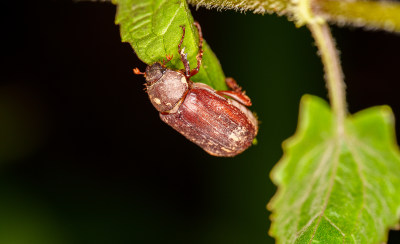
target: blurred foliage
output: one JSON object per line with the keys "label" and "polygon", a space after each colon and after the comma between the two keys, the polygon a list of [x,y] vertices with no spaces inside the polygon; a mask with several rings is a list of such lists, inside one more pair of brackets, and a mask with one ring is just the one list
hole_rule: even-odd
{"label": "blurred foliage", "polygon": [[32,87],[26,84],[17,85],[18,81],[14,84],[4,85],[0,88],[0,163],[3,162],[15,161],[28,156],[37,150],[41,145],[48,132],[47,130],[49,126],[46,121],[45,115],[46,113],[41,100],[32,90]]}
{"label": "blurred foliage", "polygon": [[2,200],[0,202],[0,243],[5,244],[60,244],[68,243],[68,237],[61,226],[54,217],[53,213],[46,208],[46,204],[37,200],[29,193],[22,191],[15,186],[11,186],[9,181],[2,179],[0,182],[0,195]]}

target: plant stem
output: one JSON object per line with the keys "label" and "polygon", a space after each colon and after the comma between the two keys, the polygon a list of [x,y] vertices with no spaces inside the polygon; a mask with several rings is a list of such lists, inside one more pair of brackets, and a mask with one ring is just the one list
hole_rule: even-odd
{"label": "plant stem", "polygon": [[332,108],[334,114],[336,118],[337,131],[339,135],[342,135],[344,131],[344,121],[347,113],[347,109],[345,91],[345,85],[343,79],[343,75],[337,51],[335,47],[335,42],[331,34],[329,27],[325,21],[314,21],[307,24],[316,42],[321,57],[325,72],[325,78],[327,83],[327,87]]}
{"label": "plant stem", "polygon": [[196,5],[196,7],[205,7],[209,9],[212,8],[217,8],[218,10],[227,9],[231,9],[242,12],[251,11],[255,13],[262,14],[268,13],[270,14],[275,13],[279,15],[283,15],[285,14],[290,15],[290,6],[293,5],[291,0],[187,0],[189,4]]}
{"label": "plant stem", "polygon": [[400,2],[392,1],[368,1],[356,0],[352,1],[332,0],[315,0],[313,4],[314,14],[323,18],[332,23],[336,23],[340,25],[352,25],[358,27],[366,27],[376,29],[382,29],[388,31],[400,32]]}

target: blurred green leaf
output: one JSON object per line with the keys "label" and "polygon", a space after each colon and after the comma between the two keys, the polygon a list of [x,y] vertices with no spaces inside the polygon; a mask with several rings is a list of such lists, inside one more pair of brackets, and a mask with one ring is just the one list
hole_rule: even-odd
{"label": "blurred green leaf", "polygon": [[0,184],[0,194],[1,198],[0,205],[0,244],[58,244],[75,243],[72,240],[66,227],[55,213],[51,207],[44,202],[40,200],[34,195],[32,189],[38,189],[34,187],[32,188],[27,187],[31,192],[22,190],[24,189],[18,187],[24,183],[17,181],[19,186],[14,185],[15,179],[6,176],[11,173],[9,172],[1,175]]}
{"label": "blurred green leaf", "polygon": [[301,103],[299,126],[295,135],[284,143],[284,156],[272,172],[271,177],[278,186],[278,191],[268,206],[273,212],[271,218],[273,222],[269,233],[276,238],[278,243],[309,243],[313,242],[324,243],[380,243],[386,241],[388,228],[393,227],[398,222],[400,211],[400,155],[395,140],[393,115],[389,107],[385,106],[375,107],[364,110],[346,119],[345,136],[338,136],[335,130],[333,115],[328,106],[322,99],[310,96],[305,96]]}
{"label": "blurred green leaf", "polygon": [[[173,69],[184,69],[178,53],[178,45],[182,35],[181,25],[186,25],[186,33],[183,44],[192,68],[196,66],[196,56],[198,53],[198,45],[199,41],[197,29],[193,24],[193,18],[185,0],[170,1],[168,0],[116,0],[117,8],[116,23],[120,25],[120,29],[122,41],[130,43],[139,58],[144,62],[149,65],[162,60],[168,55],[172,54],[175,57],[166,65]],[[225,79],[222,69],[218,60],[208,45],[204,42],[204,52],[203,61],[199,73],[191,78],[193,81],[205,83],[218,90],[226,90]]]}

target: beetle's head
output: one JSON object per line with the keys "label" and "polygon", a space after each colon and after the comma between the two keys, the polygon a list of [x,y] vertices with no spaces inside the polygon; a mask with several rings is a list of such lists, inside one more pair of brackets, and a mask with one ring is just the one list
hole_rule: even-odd
{"label": "beetle's head", "polygon": [[176,105],[180,103],[188,91],[189,85],[184,74],[181,72],[170,69],[164,68],[160,63],[156,63],[147,67],[145,72],[146,80],[146,90],[152,103],[156,109],[160,112],[166,113],[177,112],[173,109],[176,108],[177,109]]}
{"label": "beetle's head", "polygon": [[150,66],[147,66],[145,73],[146,80],[149,85],[157,81],[162,77],[166,70],[166,68],[161,65],[161,64],[157,62]]}

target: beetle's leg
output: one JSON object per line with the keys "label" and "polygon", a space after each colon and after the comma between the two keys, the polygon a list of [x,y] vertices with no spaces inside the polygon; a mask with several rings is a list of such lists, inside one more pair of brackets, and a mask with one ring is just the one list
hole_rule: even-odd
{"label": "beetle's leg", "polygon": [[142,72],[138,69],[140,68],[134,68],[133,70],[134,74],[139,75],[144,75],[145,76],[146,75],[145,72]]}
{"label": "beetle's leg", "polygon": [[169,54],[171,55],[166,55],[166,59],[163,59],[162,61],[162,65],[165,69],[165,66],[171,59],[172,61],[173,55],[174,54]]}
{"label": "beetle's leg", "polygon": [[199,71],[201,65],[203,53],[203,37],[200,25],[197,21],[193,23],[197,27],[199,36],[199,51],[196,57],[197,61],[197,67],[190,71],[190,77],[196,75]]}
{"label": "beetle's leg", "polygon": [[242,88],[237,84],[236,80],[230,77],[227,77],[225,80],[226,85],[233,91],[236,91],[241,92],[242,90]]}
{"label": "beetle's leg", "polygon": [[184,66],[184,73],[187,79],[190,77],[190,69],[189,62],[187,58],[187,54],[184,53],[184,47],[182,50],[181,48],[185,34],[185,26],[183,25],[179,26],[182,28],[183,34],[182,32],[182,37],[178,46],[178,51],[181,57],[182,62]]}
{"label": "beetle's leg", "polygon": [[251,100],[245,93],[242,89],[233,78],[226,78],[225,83],[226,81],[227,86],[232,90],[226,91],[217,91],[217,94],[227,96],[232,98],[242,104],[246,106],[250,106],[252,105]]}
{"label": "beetle's leg", "polygon": [[230,91],[216,91],[216,93],[220,95],[227,96],[246,106],[250,106],[252,105],[251,100],[247,95],[242,92]]}

